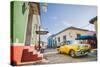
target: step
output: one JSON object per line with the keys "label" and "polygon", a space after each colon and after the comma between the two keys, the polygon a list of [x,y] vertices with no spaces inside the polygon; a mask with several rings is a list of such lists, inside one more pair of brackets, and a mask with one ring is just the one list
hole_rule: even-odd
{"label": "step", "polygon": [[36,61],[24,62],[19,63],[17,66],[25,65],[29,65],[36,64],[36,63],[41,61],[42,60],[38,60]]}

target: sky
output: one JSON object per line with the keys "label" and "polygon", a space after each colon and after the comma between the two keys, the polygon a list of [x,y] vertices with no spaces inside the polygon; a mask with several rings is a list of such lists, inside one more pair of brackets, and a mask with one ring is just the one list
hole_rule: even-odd
{"label": "sky", "polygon": [[94,29],[94,25],[90,24],[89,25],[89,20],[96,16],[97,16],[97,7],[95,6],[81,5],[64,4],[60,4],[48,3],[47,6],[47,11],[45,14],[42,9],[42,4],[40,4],[41,6],[40,5],[41,10],[40,8],[41,16],[41,25],[43,29],[44,27],[44,29],[49,31],[50,32],[46,35],[41,36],[41,40],[44,41],[48,42],[47,41],[47,37],[53,34],[55,34],[66,28],[71,26],[80,28],[85,29],[92,31],[96,31]]}

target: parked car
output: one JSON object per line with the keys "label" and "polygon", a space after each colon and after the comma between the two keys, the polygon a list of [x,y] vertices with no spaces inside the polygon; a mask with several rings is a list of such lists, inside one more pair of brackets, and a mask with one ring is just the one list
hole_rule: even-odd
{"label": "parked car", "polygon": [[63,53],[68,54],[72,57],[83,56],[84,55],[88,55],[89,51],[90,53],[91,47],[89,44],[85,44],[79,41],[75,40],[76,41],[67,41],[67,43],[61,43],[61,46],[58,47],[57,50],[59,53]]}

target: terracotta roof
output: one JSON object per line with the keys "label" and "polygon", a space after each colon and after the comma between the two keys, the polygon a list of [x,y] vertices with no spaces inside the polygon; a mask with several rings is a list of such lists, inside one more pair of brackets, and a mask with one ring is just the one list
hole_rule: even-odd
{"label": "terracotta roof", "polygon": [[93,22],[97,20],[97,16],[93,18],[89,21],[91,24],[95,23]]}

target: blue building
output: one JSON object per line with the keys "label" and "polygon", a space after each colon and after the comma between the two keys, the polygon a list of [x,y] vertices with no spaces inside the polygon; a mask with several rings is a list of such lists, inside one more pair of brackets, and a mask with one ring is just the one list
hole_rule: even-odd
{"label": "blue building", "polygon": [[54,46],[54,42],[53,37],[56,35],[53,35],[49,36],[47,40],[48,40],[48,46],[46,47],[50,48],[53,48]]}

